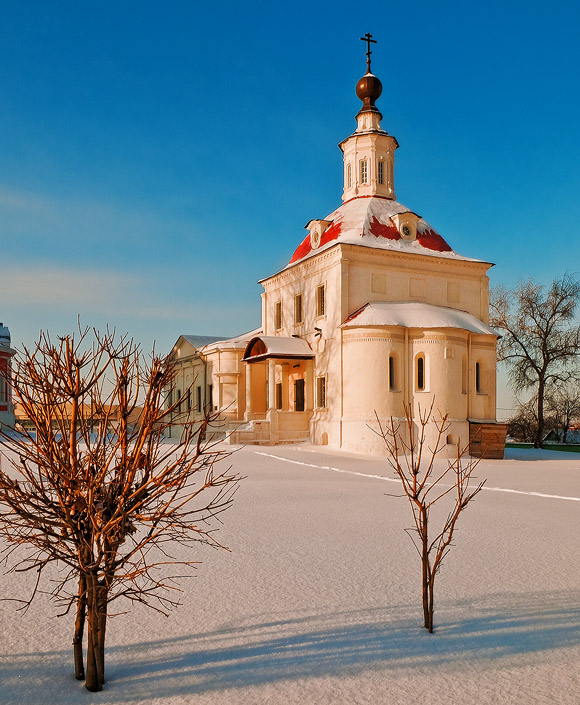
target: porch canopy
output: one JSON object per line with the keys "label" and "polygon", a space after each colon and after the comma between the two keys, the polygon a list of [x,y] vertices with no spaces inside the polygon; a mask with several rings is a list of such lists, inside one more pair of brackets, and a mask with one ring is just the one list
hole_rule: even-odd
{"label": "porch canopy", "polygon": [[306,360],[313,359],[315,355],[307,341],[301,338],[277,336],[256,336],[249,341],[244,352],[243,361],[250,363],[272,359],[287,359]]}

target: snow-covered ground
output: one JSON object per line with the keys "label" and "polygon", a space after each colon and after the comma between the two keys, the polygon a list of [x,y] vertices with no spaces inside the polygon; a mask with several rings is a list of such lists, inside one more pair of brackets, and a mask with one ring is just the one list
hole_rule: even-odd
{"label": "snow-covered ground", "polygon": [[[166,618],[139,606],[111,620],[107,636],[107,683],[102,693],[90,694],[72,677],[71,616],[58,619],[48,599],[41,598],[21,617],[12,602],[1,602],[0,703],[77,705],[81,703],[246,704],[399,704],[454,705],[555,703],[559,705],[580,703],[580,454],[509,450],[505,461],[483,461],[477,469],[477,477],[487,477],[487,486],[461,518],[455,544],[436,583],[436,631],[430,636],[421,624],[418,557],[403,529],[411,523],[406,499],[389,496],[399,490],[384,461],[304,447],[248,447],[237,452],[230,461],[245,477],[219,536],[232,552],[199,549],[203,563],[195,579],[184,582],[183,605]],[[25,593],[21,577],[2,577],[2,598]]]}

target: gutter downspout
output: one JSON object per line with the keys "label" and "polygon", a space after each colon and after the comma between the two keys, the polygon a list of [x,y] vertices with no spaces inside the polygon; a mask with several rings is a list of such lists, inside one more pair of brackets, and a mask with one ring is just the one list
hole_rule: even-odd
{"label": "gutter downspout", "polygon": [[405,332],[404,353],[405,357],[404,374],[403,401],[404,406],[408,406],[410,402],[410,391],[409,387],[410,383],[410,379],[409,368],[410,364],[409,355],[409,332],[408,328],[404,328]]}
{"label": "gutter downspout", "polygon": [[472,415],[472,397],[471,384],[472,376],[471,372],[472,368],[472,334],[468,332],[468,348],[467,371],[467,418],[468,422]]}

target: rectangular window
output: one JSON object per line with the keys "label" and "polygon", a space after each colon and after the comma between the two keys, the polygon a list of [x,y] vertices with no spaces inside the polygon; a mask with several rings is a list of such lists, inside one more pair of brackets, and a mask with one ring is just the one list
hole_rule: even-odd
{"label": "rectangular window", "polygon": [[299,324],[303,322],[302,294],[297,294],[294,299],[294,323]]}
{"label": "rectangular window", "polygon": [[352,186],[352,165],[349,163],[347,166],[347,188],[351,188]]}
{"label": "rectangular window", "polygon": [[317,377],[316,384],[316,404],[317,408],[326,408],[326,377]]}
{"label": "rectangular window", "polygon": [[275,388],[275,399],[276,409],[281,410],[282,408],[282,384],[280,383],[276,383]]}
{"label": "rectangular window", "polygon": [[190,411],[191,409],[191,388],[188,388],[187,393],[187,410]]}
{"label": "rectangular window", "polygon": [[207,400],[206,404],[207,404],[209,410],[214,410],[213,407],[213,386],[211,383],[209,386],[208,384],[207,395]]}
{"label": "rectangular window", "polygon": [[177,400],[176,400],[178,405],[177,408],[177,412],[181,412],[181,407],[182,403],[181,396],[181,391],[179,388],[177,391]]}
{"label": "rectangular window", "polygon": [[282,305],[281,301],[275,302],[274,317],[274,326],[275,330],[280,330],[282,327]]}
{"label": "rectangular window", "polygon": [[481,374],[480,363],[476,361],[475,368],[475,379],[476,393],[479,393],[478,394],[482,392],[481,385]]}
{"label": "rectangular window", "polygon": [[8,383],[9,377],[9,372],[8,363],[5,357],[0,357],[0,401],[4,404],[9,401],[9,387]]}
{"label": "rectangular window", "polygon": [[316,315],[317,317],[325,315],[325,285],[319,285],[316,290]]}
{"label": "rectangular window", "polygon": [[367,164],[367,160],[361,160],[360,163],[360,180],[361,184],[366,184],[367,182],[368,169]]}
{"label": "rectangular window", "polygon": [[378,183],[383,185],[384,181],[384,165],[383,161],[379,161],[378,164]]}
{"label": "rectangular window", "polygon": [[201,413],[202,409],[202,395],[201,393],[202,391],[200,386],[196,386],[196,411]]}

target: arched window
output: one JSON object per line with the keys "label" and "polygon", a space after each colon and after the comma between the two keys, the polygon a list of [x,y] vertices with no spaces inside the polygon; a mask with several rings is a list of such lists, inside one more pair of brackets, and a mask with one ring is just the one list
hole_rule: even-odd
{"label": "arched window", "polygon": [[482,393],[481,382],[481,367],[479,362],[476,362],[475,367],[475,379],[476,393]]}
{"label": "arched window", "polygon": [[391,355],[389,358],[388,363],[389,385],[389,389],[392,391],[396,390],[397,387],[396,382],[396,373],[395,358]]}
{"label": "arched window", "polygon": [[424,391],[426,387],[425,376],[425,357],[423,353],[419,353],[416,358],[415,373],[415,387],[417,391]]}

